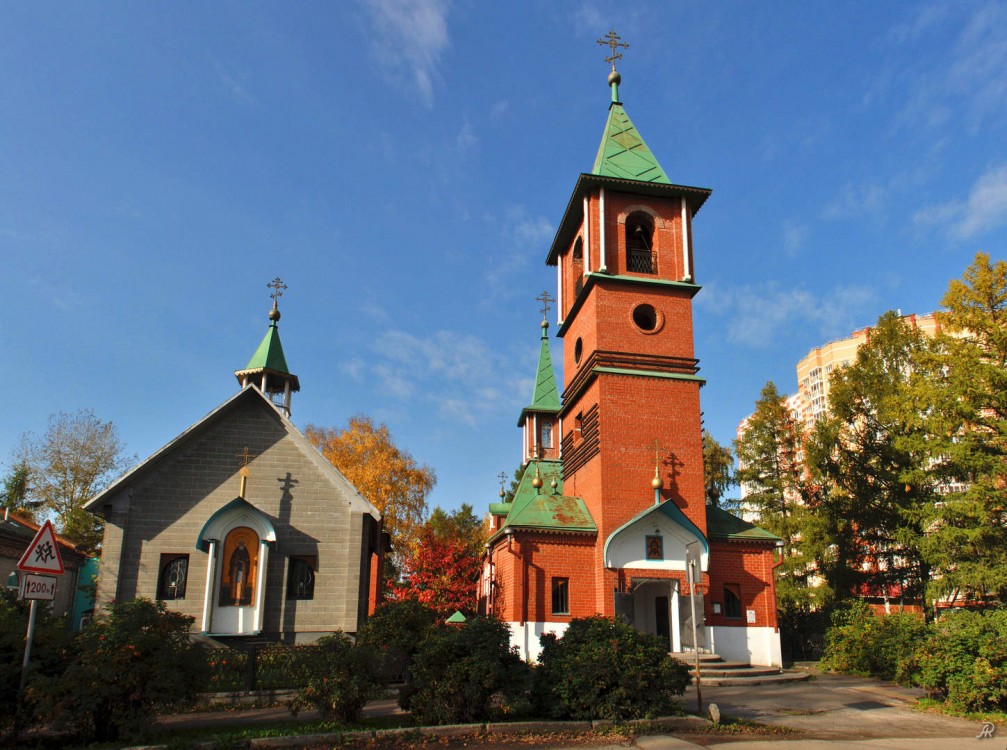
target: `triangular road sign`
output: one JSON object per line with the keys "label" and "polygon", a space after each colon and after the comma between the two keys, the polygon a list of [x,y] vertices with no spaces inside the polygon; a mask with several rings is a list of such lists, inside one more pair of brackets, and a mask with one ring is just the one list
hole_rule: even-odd
{"label": "triangular road sign", "polygon": [[64,568],[55,534],[50,520],[46,520],[35,536],[33,540],[19,562],[17,568],[21,571],[37,573],[46,573],[60,575],[64,574]]}

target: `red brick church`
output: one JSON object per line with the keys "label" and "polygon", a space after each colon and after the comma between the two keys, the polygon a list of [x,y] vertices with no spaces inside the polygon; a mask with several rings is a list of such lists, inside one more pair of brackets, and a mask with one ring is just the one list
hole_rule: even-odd
{"label": "red brick church", "polygon": [[781,663],[773,571],[775,536],[704,502],[699,370],[693,342],[692,301],[697,292],[691,225],[711,190],[673,184],[630,120],[619,98],[620,76],[613,63],[608,118],[592,171],[580,174],[545,262],[559,271],[556,303],[558,310],[558,336],[563,339],[563,390],[560,394],[553,371],[546,320],[542,322],[539,365],[531,404],[521,411],[524,470],[512,500],[491,504],[492,534],[487,544],[479,593],[480,609],[507,621],[523,657],[536,658],[541,633],[563,631],[571,619],[596,614],[621,616],[638,628],[667,639],[671,652],[694,649],[686,560],[696,560],[698,648],[729,658],[770,665]]}

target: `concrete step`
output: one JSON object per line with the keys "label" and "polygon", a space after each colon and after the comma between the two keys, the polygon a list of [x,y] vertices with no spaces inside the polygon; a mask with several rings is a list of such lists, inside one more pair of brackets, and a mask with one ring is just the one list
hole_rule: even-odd
{"label": "concrete step", "polygon": [[777,670],[775,674],[756,675],[747,677],[739,675],[720,677],[708,677],[703,673],[701,683],[705,686],[751,686],[797,682],[809,680],[811,673],[793,672],[782,672]]}
{"label": "concrete step", "polygon": [[[670,652],[669,655],[674,658],[689,664],[694,663],[695,659],[695,652]],[[718,662],[723,661],[722,657],[720,655],[713,653],[700,653],[700,664],[712,661]]]}
{"label": "concrete step", "polygon": [[[700,667],[703,672],[710,670],[738,670],[748,668],[752,666],[749,662],[731,661],[708,662],[700,661]],[[689,669],[694,671],[694,662],[688,662]]]}
{"label": "concrete step", "polygon": [[[782,672],[779,668],[768,666],[756,666],[746,665],[742,667],[727,669],[720,668],[720,664],[711,667],[701,666],[701,674],[704,680],[708,678],[746,678],[762,677],[772,675],[777,675]],[[694,677],[695,671],[690,670]]]}

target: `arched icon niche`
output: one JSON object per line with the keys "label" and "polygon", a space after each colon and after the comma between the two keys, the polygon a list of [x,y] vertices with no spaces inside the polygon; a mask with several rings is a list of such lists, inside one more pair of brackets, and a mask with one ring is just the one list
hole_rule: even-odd
{"label": "arched icon niche", "polygon": [[253,529],[241,525],[229,531],[225,537],[221,562],[219,588],[219,606],[255,606],[255,595],[258,569],[259,537]]}

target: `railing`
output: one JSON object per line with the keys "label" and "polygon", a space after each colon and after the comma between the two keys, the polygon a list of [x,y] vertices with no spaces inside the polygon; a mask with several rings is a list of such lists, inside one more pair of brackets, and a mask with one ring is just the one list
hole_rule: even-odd
{"label": "railing", "polygon": [[656,252],[650,250],[630,248],[627,253],[627,271],[635,273],[657,274],[657,256]]}

